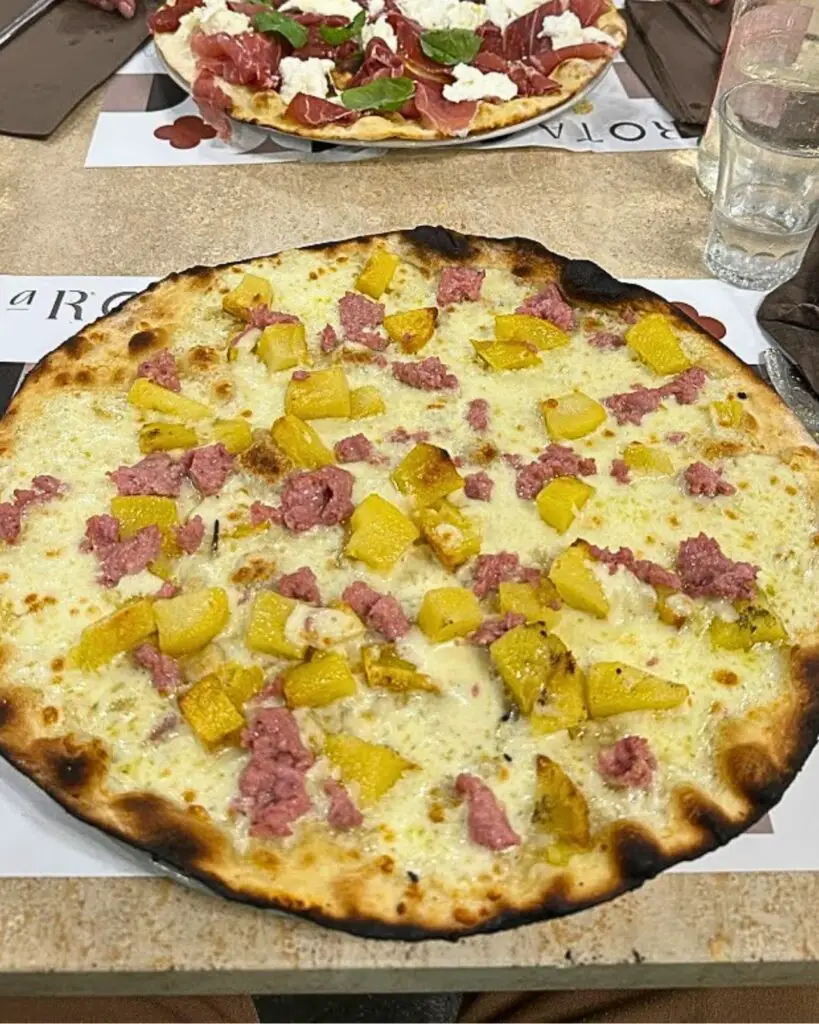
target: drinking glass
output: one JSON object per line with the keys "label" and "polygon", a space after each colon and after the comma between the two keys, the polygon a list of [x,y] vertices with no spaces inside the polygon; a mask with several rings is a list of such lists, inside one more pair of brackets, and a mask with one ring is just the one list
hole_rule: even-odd
{"label": "drinking glass", "polygon": [[797,271],[819,219],[819,93],[806,91],[791,84],[750,81],[735,86],[724,95],[719,103],[720,143],[719,172],[709,235],[705,250],[705,263],[714,275],[741,288],[768,290],[788,279]]}
{"label": "drinking glass", "polygon": [[715,190],[718,173],[720,134],[719,102],[725,93],[741,83],[751,80],[795,82],[819,92],[819,0],[735,0],[731,29],[709,119],[697,152],[697,180],[702,192],[711,198]]}

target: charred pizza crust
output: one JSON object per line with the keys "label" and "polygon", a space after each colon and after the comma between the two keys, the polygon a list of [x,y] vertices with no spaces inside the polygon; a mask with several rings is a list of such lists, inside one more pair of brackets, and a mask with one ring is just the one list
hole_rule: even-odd
{"label": "charred pizza crust", "polygon": [[[753,709],[723,727],[715,754],[723,787],[717,796],[688,785],[676,786],[670,810],[674,827],[663,837],[637,821],[619,820],[603,831],[589,852],[561,867],[532,862],[523,870],[488,882],[479,880],[456,898],[408,876],[397,865],[356,857],[321,831],[307,832],[299,845],[286,850],[262,843],[239,854],[227,833],[206,816],[144,789],[122,790],[109,786],[110,753],[106,738],[62,733],[37,689],[19,686],[9,671],[12,651],[6,640],[0,648],[0,749],[3,755],[75,815],[144,850],[159,861],[229,897],[285,911],[363,936],[406,939],[453,938],[561,916],[597,904],[638,886],[679,861],[697,857],[740,834],[780,799],[815,743],[819,729],[819,633],[802,636],[790,657],[788,693],[773,705]],[[797,466],[809,482],[813,501],[819,500],[819,454],[801,425],[775,394],[729,351],[658,295],[617,281],[592,262],[566,259],[529,240],[478,238],[427,226],[403,233],[354,239],[311,247],[320,259],[367,256],[380,242],[432,275],[444,268],[466,264],[503,269],[534,288],[554,280],[575,306],[665,313],[699,338],[699,362],[751,396],[757,417],[755,444]],[[13,461],[21,434],[37,429],[38,416],[52,395],[126,388],[139,361],[168,342],[165,329],[194,315],[201,295],[216,284],[224,268],[197,267],[159,281],[111,315],[87,327],[48,356],[31,372],[0,425],[0,453]],[[247,271],[276,262],[275,255],[242,265]]]}

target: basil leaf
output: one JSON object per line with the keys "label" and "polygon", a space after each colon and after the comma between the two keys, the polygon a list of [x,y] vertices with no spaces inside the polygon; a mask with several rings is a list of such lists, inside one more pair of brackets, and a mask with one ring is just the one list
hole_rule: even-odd
{"label": "basil leaf", "polygon": [[366,85],[345,90],[341,94],[341,101],[347,108],[357,110],[369,109],[391,111],[398,110],[405,103],[415,95],[415,84],[412,79],[403,77],[377,79]]}
{"label": "basil leaf", "polygon": [[340,45],[360,35],[366,19],[366,13],[362,10],[353,20],[350,24],[342,26],[335,26],[321,25],[319,31],[321,38],[330,45]]}
{"label": "basil leaf", "polygon": [[451,66],[461,63],[470,63],[480,50],[481,40],[476,33],[466,29],[456,29],[432,30],[423,32],[420,37],[420,42],[422,50],[426,56],[438,63]]}
{"label": "basil leaf", "polygon": [[254,16],[254,27],[261,32],[272,32],[283,36],[296,50],[308,43],[309,35],[308,30],[294,19],[281,14],[276,11],[272,10],[258,13]]}

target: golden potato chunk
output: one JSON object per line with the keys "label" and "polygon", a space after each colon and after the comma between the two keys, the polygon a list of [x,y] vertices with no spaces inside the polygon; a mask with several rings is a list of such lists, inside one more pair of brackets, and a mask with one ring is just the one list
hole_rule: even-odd
{"label": "golden potato chunk", "polygon": [[496,371],[522,369],[540,365],[540,357],[533,345],[527,342],[515,341],[481,341],[473,340],[472,344],[477,354],[486,365]]}
{"label": "golden potato chunk", "polygon": [[438,312],[437,307],[424,307],[393,314],[385,317],[383,325],[388,336],[394,341],[399,344],[404,352],[415,353],[421,350],[433,336],[437,324]]}
{"label": "golden potato chunk", "polygon": [[575,392],[543,401],[540,406],[547,432],[552,440],[576,439],[595,431],[606,419],[606,409],[598,402],[581,392]]}
{"label": "golden potato chunk", "polygon": [[550,629],[559,621],[561,601],[551,580],[543,579],[539,585],[525,582],[503,582],[499,584],[498,591],[499,610],[501,614],[512,613],[523,614],[528,622],[542,622]]}
{"label": "golden potato chunk", "polygon": [[246,646],[251,650],[267,654],[276,655],[295,660],[303,659],[306,648],[304,643],[287,637],[286,632],[287,621],[297,606],[297,602],[272,591],[262,591],[256,595],[252,606],[245,638]]}
{"label": "golden potato chunk", "polygon": [[349,385],[341,366],[311,372],[303,379],[291,379],[287,386],[285,397],[285,412],[304,420],[327,418],[349,418],[351,410]]}
{"label": "golden potato chunk", "polygon": [[595,488],[574,477],[557,477],[550,481],[537,495],[536,503],[540,517],[546,523],[562,534],[571,526],[577,514],[595,492]]}
{"label": "golden potato chunk", "polygon": [[480,553],[481,545],[481,534],[477,524],[449,502],[445,500],[433,507],[421,509],[418,514],[418,520],[423,537],[441,564],[452,572],[471,557]]}
{"label": "golden potato chunk", "polygon": [[277,323],[264,328],[256,346],[256,354],[272,372],[284,370],[303,364],[311,362],[307,348],[304,323]]}
{"label": "golden potato chunk", "polygon": [[221,443],[232,454],[239,454],[252,446],[253,442],[253,434],[249,423],[245,419],[238,418],[234,419],[224,419],[216,420],[212,427],[211,434],[214,442]]}
{"label": "golden potato chunk", "polygon": [[353,695],[356,691],[356,683],[345,657],[339,653],[328,651],[313,651],[308,661],[285,671],[283,689],[285,700],[289,707],[323,707],[342,699]]}
{"label": "golden potato chunk", "polygon": [[534,345],[541,350],[548,350],[564,346],[569,342],[571,336],[550,322],[537,317],[524,314],[502,314],[495,316],[495,336],[498,341],[507,341],[520,342]]}
{"label": "golden potato chunk", "polygon": [[271,435],[275,443],[296,466],[306,469],[317,469],[335,462],[333,452],[324,444],[314,427],[293,415],[287,414],[273,422],[271,429]]}
{"label": "golden potato chunk", "polygon": [[345,783],[356,783],[362,803],[374,803],[393,787],[404,772],[415,766],[388,746],[367,742],[349,734],[338,733],[327,735],[325,741],[325,754],[339,769]]}
{"label": "golden potato chunk", "polygon": [[373,299],[379,299],[389,286],[400,261],[396,255],[380,247],[370,257],[355,282],[355,288]]}
{"label": "golden potato chunk", "polygon": [[354,419],[361,419],[381,414],[386,411],[386,406],[381,394],[375,386],[366,385],[355,389],[350,392],[351,411],[350,416]]}
{"label": "golden potato chunk", "polygon": [[446,450],[423,442],[414,446],[402,460],[393,472],[391,478],[398,490],[413,499],[416,504],[423,507],[431,505],[464,486],[464,481]]}
{"label": "golden potato chunk", "polygon": [[639,442],[635,442],[628,445],[623,453],[623,459],[630,470],[638,475],[656,476],[674,474],[674,465],[668,454],[659,447],[643,444]]}
{"label": "golden potato chunk", "polygon": [[109,662],[118,655],[135,647],[155,632],[156,626],[152,602],[144,598],[124,606],[111,615],[88,626],[83,630],[77,647],[72,651],[71,660],[78,667],[91,670],[98,668]]}
{"label": "golden potato chunk", "polygon": [[362,561],[379,571],[386,572],[392,568],[405,552],[420,536],[419,530],[406,515],[390,502],[376,494],[371,494],[357,506],[351,517],[351,533],[344,550],[348,557]]}
{"label": "golden potato chunk", "polygon": [[214,674],[236,708],[241,711],[247,701],[261,691],[264,685],[264,673],[259,665],[243,665],[233,662],[219,665]]}
{"label": "golden potato chunk", "polygon": [[599,618],[605,618],[609,611],[609,603],[602,586],[590,566],[585,546],[576,544],[564,551],[555,559],[549,571],[549,576],[563,602],[571,607],[587,612]]}
{"label": "golden potato chunk", "polygon": [[179,423],[161,422],[147,423],[139,429],[139,447],[141,452],[145,454],[157,451],[167,451],[175,449],[184,449],[195,447],[198,443],[197,433],[191,428]]}
{"label": "golden potato chunk", "polygon": [[144,528],[153,525],[157,526],[162,534],[162,555],[166,558],[174,558],[180,553],[175,538],[175,529],[178,524],[178,515],[176,501],[170,497],[152,496],[117,496],[111,499],[111,514],[119,521],[121,539],[128,540]]}
{"label": "golden potato chunk", "polygon": [[366,680],[371,687],[388,689],[394,692],[405,693],[415,690],[436,693],[440,693],[440,688],[426,675],[418,671],[417,666],[398,655],[394,644],[378,644],[362,648],[362,663]]}
{"label": "golden potato chunk", "polygon": [[559,843],[587,849],[591,840],[588,803],[580,790],[558,763],[543,755],[538,755],[536,759],[535,805],[532,819],[539,830],[549,833]]}
{"label": "golden potato chunk", "polygon": [[218,635],[227,624],[230,615],[227,594],[222,588],[209,588],[195,591],[157,602],[154,607],[161,651],[172,656],[189,654],[203,647]]}
{"label": "golden potato chunk", "polygon": [[239,319],[247,321],[253,308],[264,305],[269,306],[272,300],[272,286],[268,280],[259,276],[251,274],[245,274],[235,288],[223,297],[222,306],[224,311]]}
{"label": "golden potato chunk", "polygon": [[591,666],[587,674],[587,699],[589,714],[592,718],[597,719],[633,711],[650,710],[662,711],[676,707],[688,697],[689,691],[685,685],[667,681],[644,671],[620,662],[602,662]]}
{"label": "golden potato chunk", "polygon": [[127,398],[129,403],[139,409],[153,411],[176,417],[181,420],[197,420],[211,417],[213,413],[208,406],[163,387],[146,378],[140,377],[135,380],[129,390]]}
{"label": "golden potato chunk", "polygon": [[206,747],[211,748],[236,739],[244,724],[244,717],[229,696],[216,676],[210,675],[203,678],[194,684],[178,701],[181,713],[198,738]]}
{"label": "golden potato chunk", "polygon": [[441,643],[464,636],[478,628],[484,616],[477,598],[471,590],[456,586],[437,588],[427,591],[424,596],[418,616],[418,626],[433,643]]}
{"label": "golden potato chunk", "polygon": [[642,318],[625,332],[626,343],[644,363],[657,373],[662,375],[677,374],[691,367],[692,363],[686,355],[667,317],[659,313],[651,313]]}
{"label": "golden potato chunk", "polygon": [[730,650],[748,650],[757,643],[779,643],[787,640],[787,634],[780,620],[770,611],[762,607],[747,604],[738,608],[738,619],[731,621],[716,617],[711,622],[709,631],[712,647]]}
{"label": "golden potato chunk", "polygon": [[712,403],[711,407],[712,418],[716,425],[733,429],[739,429],[744,426],[745,418],[745,408],[743,402],[733,396],[724,400]]}

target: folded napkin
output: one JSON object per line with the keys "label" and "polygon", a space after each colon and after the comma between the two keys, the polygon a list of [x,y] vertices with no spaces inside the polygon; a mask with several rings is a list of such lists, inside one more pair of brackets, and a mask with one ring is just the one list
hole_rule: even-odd
{"label": "folded napkin", "polygon": [[[103,82],[133,54],[148,37],[144,8],[130,21],[112,13],[106,13],[80,0],[62,0],[0,49],[0,133],[38,137],[48,136],[83,98]],[[0,28],[6,26],[19,14],[31,6],[31,0],[0,0]]]}
{"label": "folded napkin", "polygon": [[626,0],[624,13],[628,26],[628,37],[624,50],[626,60],[651,93],[669,111],[682,135],[700,134],[707,121],[731,24],[733,0],[727,0],[715,6],[700,0]]}
{"label": "folded napkin", "polygon": [[797,364],[815,391],[819,393],[819,231],[817,231],[809,247],[801,267],[795,276],[771,292],[760,305],[757,316],[760,325],[792,361]]}

